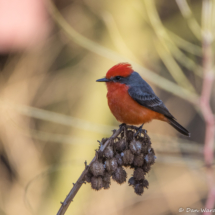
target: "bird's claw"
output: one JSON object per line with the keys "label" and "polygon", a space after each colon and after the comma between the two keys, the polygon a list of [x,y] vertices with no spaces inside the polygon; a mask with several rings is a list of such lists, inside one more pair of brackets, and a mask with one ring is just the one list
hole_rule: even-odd
{"label": "bird's claw", "polygon": [[138,127],[136,132],[134,136],[135,137],[140,133],[141,134],[143,130],[142,128],[144,124],[143,124],[139,127]]}

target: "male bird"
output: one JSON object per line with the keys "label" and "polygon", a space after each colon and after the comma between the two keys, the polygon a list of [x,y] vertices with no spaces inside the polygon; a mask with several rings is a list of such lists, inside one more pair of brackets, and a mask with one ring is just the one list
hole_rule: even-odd
{"label": "male bird", "polygon": [[117,120],[121,122],[126,124],[137,125],[143,124],[155,119],[167,122],[182,134],[186,136],[190,136],[190,133],[184,127],[179,124],[160,99],[156,96],[154,92],[147,82],[136,72],[132,68],[130,64],[126,63],[119,63],[111,68],[107,73],[105,78],[99,79],[98,78],[97,82],[106,82],[108,92],[107,94],[108,104],[111,111]]}

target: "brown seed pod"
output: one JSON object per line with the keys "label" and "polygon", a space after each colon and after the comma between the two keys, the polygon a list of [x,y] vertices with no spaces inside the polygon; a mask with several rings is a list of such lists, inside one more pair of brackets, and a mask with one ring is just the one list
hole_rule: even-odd
{"label": "brown seed pod", "polygon": [[85,181],[89,183],[91,182],[91,178],[93,177],[92,173],[88,171],[86,175],[85,176]]}
{"label": "brown seed pod", "polygon": [[149,184],[147,180],[144,180],[142,184],[143,184],[143,187],[148,188]]}
{"label": "brown seed pod", "polygon": [[111,175],[107,172],[105,172],[103,177],[103,181],[106,183],[110,183],[111,179]]}
{"label": "brown seed pod", "polygon": [[144,159],[145,159],[146,163],[150,165],[154,164],[156,157],[155,157],[153,149],[150,149],[148,154],[146,155]]}
{"label": "brown seed pod", "polygon": [[138,168],[134,171],[134,174],[133,175],[136,180],[140,180],[145,179],[145,175],[144,177],[145,174],[143,170],[144,169]]}
{"label": "brown seed pod", "polygon": [[116,170],[118,166],[117,161],[117,160],[114,156],[114,158],[109,159],[105,161],[105,165],[108,172],[111,173],[115,172],[115,170]]}
{"label": "brown seed pod", "polygon": [[140,141],[133,139],[135,140],[132,140],[129,146],[130,149],[132,153],[137,155],[141,153],[142,147],[142,143]]}
{"label": "brown seed pod", "polygon": [[129,144],[133,139],[134,133],[132,130],[128,130],[126,134],[127,140]]}
{"label": "brown seed pod", "polygon": [[108,173],[106,171],[103,177],[103,185],[104,189],[106,189],[110,188],[111,180],[110,181],[111,175]]}
{"label": "brown seed pod", "polygon": [[138,140],[143,143],[144,141],[145,143],[145,137],[144,136],[140,136],[139,135]]}
{"label": "brown seed pod", "polygon": [[133,161],[134,166],[139,167],[141,167],[144,163],[144,156],[142,152],[140,155],[136,155],[134,158],[134,163]]}
{"label": "brown seed pod", "polygon": [[142,152],[145,154],[149,153],[148,152],[148,147],[149,147],[147,143],[145,142],[143,142],[142,145]]}
{"label": "brown seed pod", "polygon": [[149,136],[145,137],[144,136],[144,140],[147,144],[148,145],[150,146],[151,145],[151,141],[149,137]]}
{"label": "brown seed pod", "polygon": [[135,177],[131,177],[128,182],[129,186],[135,186],[136,182],[134,178]]}
{"label": "brown seed pod", "polygon": [[130,150],[125,150],[125,152],[124,150],[122,154],[121,152],[122,158],[123,156],[123,161],[124,165],[131,165],[133,163],[134,157],[134,156]]}
{"label": "brown seed pod", "polygon": [[143,194],[144,190],[143,185],[141,184],[136,184],[135,186],[135,190],[134,188],[136,194],[141,195]]}
{"label": "brown seed pod", "polygon": [[115,143],[116,150],[119,152],[121,152],[125,150],[126,148],[126,143],[125,139],[123,139],[119,140],[119,141]]}
{"label": "brown seed pod", "polygon": [[103,188],[105,189],[109,189],[110,187],[110,183],[107,183],[103,182]]}
{"label": "brown seed pod", "polygon": [[146,163],[144,163],[143,167],[142,167],[145,173],[148,173],[150,171],[151,167],[151,166]]}
{"label": "brown seed pod", "polygon": [[92,174],[97,177],[98,176],[103,176],[104,175],[104,171],[105,171],[103,163],[102,163],[97,160],[95,161],[90,165],[90,169]]}
{"label": "brown seed pod", "polygon": [[120,154],[116,154],[115,157],[117,161],[118,165],[118,166],[122,166],[123,164],[123,160]]}
{"label": "brown seed pod", "polygon": [[104,151],[104,156],[107,158],[112,158],[114,156],[113,147],[109,145]]}
{"label": "brown seed pod", "polygon": [[103,181],[101,176],[97,177],[92,177],[91,180],[91,187],[96,190],[100,190],[103,186]]}
{"label": "brown seed pod", "polygon": [[125,182],[126,180],[127,174],[125,170],[121,167],[118,167],[112,176],[113,180],[114,180],[118,183],[121,184]]}

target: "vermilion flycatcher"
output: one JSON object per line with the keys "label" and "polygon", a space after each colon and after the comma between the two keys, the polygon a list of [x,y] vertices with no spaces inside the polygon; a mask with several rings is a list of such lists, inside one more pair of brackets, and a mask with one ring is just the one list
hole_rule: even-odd
{"label": "vermilion flycatcher", "polygon": [[117,120],[123,123],[133,125],[138,125],[143,124],[149,122],[154,119],[156,119],[167,122],[183,135],[190,136],[190,133],[184,127],[179,124],[160,99],[156,96],[154,92],[147,82],[136,72],[132,68],[130,64],[126,63],[121,63],[112,67],[107,73],[105,78],[99,79],[98,78],[97,82],[106,82],[107,87],[108,91],[107,96],[109,108]]}

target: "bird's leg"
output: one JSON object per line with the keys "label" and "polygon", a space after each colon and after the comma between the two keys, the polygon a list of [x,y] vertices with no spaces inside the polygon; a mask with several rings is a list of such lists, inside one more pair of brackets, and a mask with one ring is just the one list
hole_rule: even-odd
{"label": "bird's leg", "polygon": [[144,123],[139,127],[137,128],[137,132],[135,134],[135,138],[140,132],[141,134],[143,129],[142,128],[144,124]]}

